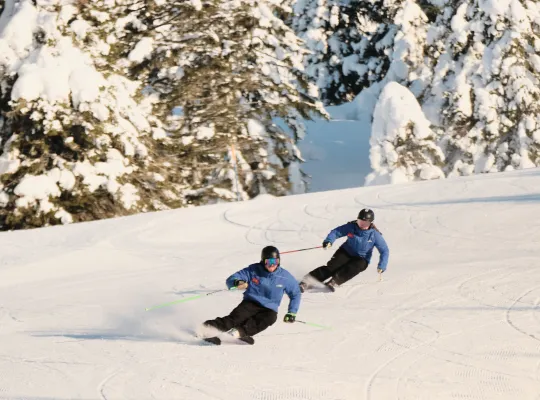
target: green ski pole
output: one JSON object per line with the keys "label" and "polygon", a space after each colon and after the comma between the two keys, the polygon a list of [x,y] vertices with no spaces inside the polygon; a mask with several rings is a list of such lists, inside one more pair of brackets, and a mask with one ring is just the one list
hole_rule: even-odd
{"label": "green ski pole", "polygon": [[320,328],[325,329],[332,329],[331,327],[327,326],[325,326],[309,322],[307,322],[299,320],[295,320],[295,322],[297,322],[311,326]]}
{"label": "green ski pole", "polygon": [[207,296],[217,293],[225,291],[235,290],[238,288],[234,287],[233,287],[229,289],[222,289],[203,294],[193,296],[170,302],[158,305],[151,307],[145,308],[145,311],[148,311],[172,305],[186,302],[201,298]]}

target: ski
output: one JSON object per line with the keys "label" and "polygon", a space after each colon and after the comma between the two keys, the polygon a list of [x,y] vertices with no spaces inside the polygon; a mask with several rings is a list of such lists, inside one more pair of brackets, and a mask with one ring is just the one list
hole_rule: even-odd
{"label": "ski", "polygon": [[215,345],[221,345],[221,339],[218,337],[209,337],[207,338],[203,338],[204,341]]}
{"label": "ski", "polygon": [[[255,342],[253,337],[249,336],[244,336],[246,337],[235,338],[231,337],[231,339],[237,339],[233,342],[229,342],[232,343],[239,341],[250,345],[254,345]],[[212,337],[202,338],[203,341],[216,345],[221,345],[222,341],[219,337],[215,336],[216,337]]]}
{"label": "ski", "polygon": [[319,283],[318,284],[312,285],[300,285],[299,283],[299,286],[301,293],[325,293],[332,292],[332,293],[336,291],[336,287],[327,284]]}

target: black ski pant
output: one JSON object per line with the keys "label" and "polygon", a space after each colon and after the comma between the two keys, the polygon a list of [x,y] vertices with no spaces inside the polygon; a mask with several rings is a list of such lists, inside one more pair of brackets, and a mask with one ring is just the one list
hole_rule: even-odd
{"label": "black ski pant", "polygon": [[361,272],[368,268],[368,262],[363,258],[350,256],[346,251],[341,248],[339,248],[334,254],[327,264],[327,265],[316,268],[309,273],[312,277],[321,282],[322,282],[331,277],[339,285],[343,284],[354,277]]}
{"label": "black ski pant", "polygon": [[233,309],[229,315],[224,317],[220,317],[204,322],[205,326],[213,327],[223,332],[235,328],[239,330],[240,336],[252,336],[264,330],[275,323],[277,319],[277,312],[262,306],[257,303],[247,300],[243,300],[237,307]]}

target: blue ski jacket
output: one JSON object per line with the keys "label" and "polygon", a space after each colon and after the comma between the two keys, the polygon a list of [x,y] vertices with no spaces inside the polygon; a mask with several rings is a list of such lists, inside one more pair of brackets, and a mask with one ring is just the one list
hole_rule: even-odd
{"label": "blue ski jacket", "polygon": [[389,256],[389,249],[381,233],[377,230],[371,227],[366,230],[361,230],[354,220],[332,230],[324,240],[332,243],[337,239],[347,235],[347,240],[342,244],[341,248],[347,252],[351,256],[361,257],[365,259],[369,265],[372,255],[373,248],[376,247],[380,254],[380,258],[378,268],[385,271],[387,267]]}
{"label": "blue ski jacket", "polygon": [[283,296],[285,292],[290,299],[288,312],[296,314],[299,308],[301,297],[299,286],[295,278],[287,271],[279,266],[274,272],[269,272],[261,262],[251,265],[233,274],[226,280],[226,284],[229,289],[234,286],[234,280],[242,280],[248,282],[248,287],[244,293],[244,299],[255,302],[266,308],[271,309],[277,312]]}

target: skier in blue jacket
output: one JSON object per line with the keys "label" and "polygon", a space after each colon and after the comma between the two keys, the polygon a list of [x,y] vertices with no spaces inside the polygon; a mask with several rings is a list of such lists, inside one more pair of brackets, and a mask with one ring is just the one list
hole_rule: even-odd
{"label": "skier in blue jacket", "polygon": [[356,221],[349,222],[332,230],[323,242],[323,248],[326,249],[330,248],[335,240],[346,235],[347,239],[334,254],[327,264],[313,270],[303,278],[299,285],[302,292],[309,288],[313,279],[321,283],[330,278],[325,284],[330,290],[335,291],[338,286],[346,282],[367,268],[372,256],[373,247],[376,247],[380,254],[380,258],[378,266],[378,272],[382,273],[386,270],[389,256],[389,249],[382,235],[373,224],[374,218],[374,212],[370,209],[365,209],[361,210]]}
{"label": "skier in blue jacket", "polygon": [[[246,289],[241,303],[227,316],[206,321],[203,325],[225,332],[250,344],[254,343],[252,336],[264,330],[275,323],[277,319],[277,312],[283,296],[286,292],[290,300],[287,313],[284,317],[284,322],[291,323],[295,322],[296,314],[299,308],[301,297],[301,293],[296,280],[291,274],[280,266],[280,257],[279,250],[273,246],[267,246],[262,250],[260,262],[251,265],[233,274],[226,280],[226,284],[229,289],[235,287],[240,290]],[[204,339],[219,345],[220,340],[214,337]]]}

